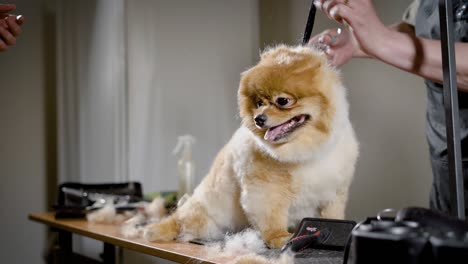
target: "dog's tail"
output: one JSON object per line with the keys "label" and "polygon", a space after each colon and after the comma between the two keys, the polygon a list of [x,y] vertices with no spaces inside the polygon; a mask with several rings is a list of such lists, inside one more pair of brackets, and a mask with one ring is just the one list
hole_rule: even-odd
{"label": "dog's tail", "polygon": [[176,213],[170,216],[157,223],[152,224],[146,228],[143,235],[146,240],[151,241],[171,241],[175,239],[179,235],[180,231],[179,225],[177,224]]}

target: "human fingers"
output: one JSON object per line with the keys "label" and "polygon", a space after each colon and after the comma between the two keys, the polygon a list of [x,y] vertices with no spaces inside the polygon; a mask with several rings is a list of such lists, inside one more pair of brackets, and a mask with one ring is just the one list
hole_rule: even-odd
{"label": "human fingers", "polygon": [[351,59],[352,59],[352,54],[349,50],[337,48],[329,48],[324,51],[324,53],[330,65],[337,67],[341,66],[345,64]]}
{"label": "human fingers", "polygon": [[7,46],[5,42],[0,38],[0,52],[5,51],[7,48]]}
{"label": "human fingers", "polygon": [[19,25],[22,25],[24,22],[24,17],[23,15],[19,15],[5,14],[1,14],[0,12],[0,21],[2,21],[2,20],[7,18],[11,16],[14,16]]}
{"label": "human fingers", "polygon": [[326,58],[329,63],[335,66],[337,66],[331,63],[334,61],[334,57],[336,52],[331,46],[323,43],[320,44],[316,45],[313,46],[319,51],[322,52],[322,53]]}
{"label": "human fingers", "polygon": [[[324,31],[320,34],[315,36],[309,41],[308,45],[326,54],[327,54],[332,50],[336,48],[338,43],[345,43],[339,38],[341,38],[342,30],[341,28],[337,28],[335,29],[329,29]],[[338,45],[342,45],[344,44],[340,44]]]}
{"label": "human fingers", "polygon": [[322,36],[323,32],[322,33],[314,35],[314,36],[310,38],[307,44],[309,45],[313,45],[318,42],[320,37]]}
{"label": "human fingers", "polygon": [[331,8],[328,14],[330,18],[340,23],[346,24],[352,26],[354,23],[355,19],[355,15],[350,7],[344,4],[337,4]]}
{"label": "human fingers", "polygon": [[5,19],[5,20],[8,26],[9,31],[15,36],[15,37],[20,35],[22,30],[17,20],[16,16],[10,16]]}
{"label": "human fingers", "polygon": [[334,29],[330,29],[327,33],[327,34],[323,36],[321,40],[325,43],[331,46],[335,46],[339,43],[342,38],[341,37],[343,30],[340,28],[336,28]]}
{"label": "human fingers", "polygon": [[[314,0],[313,3],[317,9],[324,11],[331,5],[333,6],[334,5],[338,3],[346,4],[350,4],[349,1],[351,0]],[[359,0],[352,0],[355,1],[361,1]]]}
{"label": "human fingers", "polygon": [[332,34],[332,38],[330,44],[333,47],[342,47],[350,45],[353,43],[353,39],[351,35],[350,34],[348,29],[336,28]]}
{"label": "human fingers", "polygon": [[326,30],[320,34],[315,36],[310,40],[308,44],[314,46],[321,45],[336,46],[338,43],[343,42],[341,35],[343,31],[341,28],[336,28],[334,29],[330,29]]}
{"label": "human fingers", "polygon": [[339,4],[341,4],[351,7],[349,8],[354,8],[351,6],[353,3],[353,2],[349,0],[327,0],[323,2],[322,6],[322,10],[326,13],[328,14],[333,7]]}
{"label": "human fingers", "polygon": [[10,45],[14,45],[16,42],[16,38],[6,29],[2,27],[0,27],[0,35],[1,39],[6,43],[4,44]]}
{"label": "human fingers", "polygon": [[323,32],[322,33],[315,36],[309,40],[308,45],[320,51],[324,51],[330,45],[326,44],[329,42],[328,32],[331,30],[327,30]]}
{"label": "human fingers", "polygon": [[[323,44],[326,40],[327,44],[330,38],[328,37],[330,30],[326,30],[321,33],[316,35],[312,38],[309,40],[308,45],[315,46],[319,44]],[[327,39],[324,39],[325,38]]]}
{"label": "human fingers", "polygon": [[0,16],[2,12],[3,13],[7,13],[15,10],[16,8],[17,7],[13,4],[0,4]]}
{"label": "human fingers", "polygon": [[24,16],[22,15],[17,15],[16,18],[16,20],[19,25],[23,25],[24,23]]}

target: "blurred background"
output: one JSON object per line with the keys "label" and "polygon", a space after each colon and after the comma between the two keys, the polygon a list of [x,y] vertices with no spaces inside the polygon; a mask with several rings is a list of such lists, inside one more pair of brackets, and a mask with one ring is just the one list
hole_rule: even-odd
{"label": "blurred background", "polygon": [[[177,190],[176,157],[171,154],[179,135],[191,134],[197,138],[194,148],[197,182],[204,176],[217,152],[228,140],[240,123],[237,113],[236,95],[240,73],[254,64],[262,48],[276,43],[299,44],[301,39],[310,6],[310,0],[240,0],[234,1],[200,0],[11,0],[17,7],[17,13],[25,15],[25,24],[17,45],[0,54],[0,193],[2,203],[1,218],[0,254],[3,263],[44,263],[43,257],[50,235],[44,226],[27,220],[27,213],[49,211],[55,200],[57,184],[67,181],[95,183],[106,182],[141,181],[145,192]],[[347,218],[357,220],[373,215],[385,208],[400,208],[411,205],[427,206],[431,175],[424,129],[425,123],[425,90],[422,80],[372,60],[361,59],[352,61],[340,70],[348,90],[351,119],[360,142],[361,151],[347,209]],[[379,14],[386,24],[398,21],[411,1],[397,0],[393,1],[373,1]],[[100,252],[100,243],[75,237],[74,249],[95,258]],[[157,259],[124,251],[122,263],[167,263]],[[336,25],[319,12],[314,33]]]}

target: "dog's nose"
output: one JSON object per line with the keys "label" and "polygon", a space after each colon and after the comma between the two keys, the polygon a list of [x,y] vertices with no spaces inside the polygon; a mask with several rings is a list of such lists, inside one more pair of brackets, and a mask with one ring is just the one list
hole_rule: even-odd
{"label": "dog's nose", "polygon": [[267,121],[267,116],[263,114],[259,114],[261,115],[256,116],[254,119],[256,125],[260,127],[263,127],[264,126],[266,121]]}

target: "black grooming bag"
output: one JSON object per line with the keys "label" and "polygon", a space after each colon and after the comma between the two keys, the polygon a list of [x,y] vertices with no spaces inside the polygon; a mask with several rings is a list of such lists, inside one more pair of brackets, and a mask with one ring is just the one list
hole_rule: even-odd
{"label": "black grooming bag", "polygon": [[144,200],[143,199],[143,193],[141,184],[138,182],[112,183],[90,184],[71,182],[67,182],[59,185],[58,190],[57,203],[53,206],[56,218],[78,218],[85,217],[88,207],[94,204],[97,200],[110,199],[117,201],[130,203]]}

